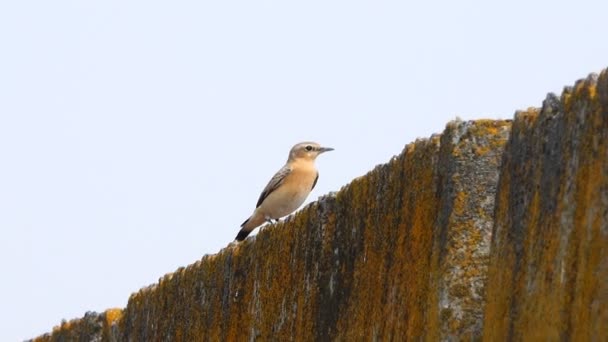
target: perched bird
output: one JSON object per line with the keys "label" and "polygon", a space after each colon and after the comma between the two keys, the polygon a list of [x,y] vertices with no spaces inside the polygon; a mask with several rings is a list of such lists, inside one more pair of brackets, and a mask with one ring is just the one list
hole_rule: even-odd
{"label": "perched bird", "polygon": [[334,149],[327,147],[322,147],[318,144],[313,142],[303,142],[297,144],[290,150],[287,162],[271,179],[260,195],[253,214],[241,225],[241,229],[236,236],[236,241],[241,241],[245,239],[251,231],[265,222],[271,222],[289,214],[293,212],[300,207],[315,186],[319,177],[314,162],[318,155]]}

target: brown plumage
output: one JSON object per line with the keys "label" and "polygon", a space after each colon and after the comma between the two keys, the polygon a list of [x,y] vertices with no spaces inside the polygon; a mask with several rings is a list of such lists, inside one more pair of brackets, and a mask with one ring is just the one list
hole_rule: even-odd
{"label": "brown plumage", "polygon": [[245,239],[251,231],[262,224],[267,221],[276,220],[293,212],[300,207],[316,184],[318,179],[318,172],[314,163],[317,156],[325,152],[333,150],[333,148],[323,147],[316,143],[312,142],[302,142],[291,148],[287,162],[271,179],[260,195],[253,214],[241,225],[241,229],[236,237],[237,242]]}

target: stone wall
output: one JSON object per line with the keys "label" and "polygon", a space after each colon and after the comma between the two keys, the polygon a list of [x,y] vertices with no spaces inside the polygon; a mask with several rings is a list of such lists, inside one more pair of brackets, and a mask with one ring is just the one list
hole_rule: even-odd
{"label": "stone wall", "polygon": [[565,90],[560,98],[549,94],[541,110],[531,109],[516,114],[511,137],[505,151],[496,204],[496,212],[489,273],[484,337],[488,340],[520,339],[524,337],[535,337],[545,340],[608,340],[608,75],[605,70],[600,77],[592,76]]}
{"label": "stone wall", "polygon": [[35,341],[102,340],[106,341],[290,340],[421,340],[485,339],[489,341],[511,339],[608,339],[608,114],[608,74],[604,72],[566,89],[560,99],[550,94],[541,108],[518,112],[513,121],[451,121],[442,134],[408,144],[402,153],[341,189],[314,202],[289,219],[261,230],[258,235],[169,274],[155,284],[132,295],[126,308],[109,310],[102,314],[88,313],[84,318],[66,322]]}

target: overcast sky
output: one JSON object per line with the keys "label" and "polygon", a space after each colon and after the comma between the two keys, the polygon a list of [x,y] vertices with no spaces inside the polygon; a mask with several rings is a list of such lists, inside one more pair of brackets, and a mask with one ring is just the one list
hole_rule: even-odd
{"label": "overcast sky", "polygon": [[562,87],[608,66],[608,45],[606,41],[607,1],[511,1],[499,6],[480,1],[407,2],[403,1],[102,1],[4,1],[0,3],[0,269],[0,341],[12,341],[37,336],[64,320],[83,316],[86,311],[125,306],[131,293],[154,282],[167,273],[221,249],[234,239],[240,224],[251,214],[261,190],[285,161],[292,144],[308,139],[336,149],[318,158],[320,180],[308,200],[338,189],[401,151],[407,143],[443,130],[450,119],[511,118],[515,110],[540,105],[547,92],[561,92]]}

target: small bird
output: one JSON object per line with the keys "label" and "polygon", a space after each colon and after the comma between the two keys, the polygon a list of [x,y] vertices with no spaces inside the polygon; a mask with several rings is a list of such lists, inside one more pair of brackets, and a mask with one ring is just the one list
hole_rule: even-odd
{"label": "small bird", "polygon": [[251,231],[265,222],[272,223],[272,219],[276,220],[293,212],[301,206],[309,194],[314,188],[317,182],[319,175],[314,163],[316,158],[322,153],[333,150],[333,148],[325,147],[321,147],[318,143],[312,142],[304,142],[296,144],[290,151],[287,162],[271,179],[260,195],[253,214],[241,225],[241,229],[236,236],[236,241],[241,241],[245,239]]}

